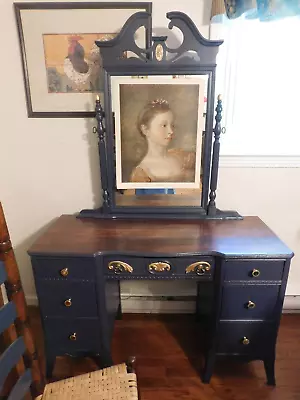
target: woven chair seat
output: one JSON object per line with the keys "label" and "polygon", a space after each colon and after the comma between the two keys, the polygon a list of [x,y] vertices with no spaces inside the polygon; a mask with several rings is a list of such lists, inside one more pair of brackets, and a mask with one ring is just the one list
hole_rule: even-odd
{"label": "woven chair seat", "polygon": [[93,400],[137,400],[138,398],[137,383],[136,374],[127,372],[127,367],[124,363],[89,373],[73,377],[46,385],[43,395],[37,399],[50,400],[56,399],[63,400],[82,400],[86,399]]}

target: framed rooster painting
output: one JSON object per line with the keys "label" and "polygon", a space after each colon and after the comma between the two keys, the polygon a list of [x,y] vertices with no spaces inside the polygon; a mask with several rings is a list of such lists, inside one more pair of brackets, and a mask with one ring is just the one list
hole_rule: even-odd
{"label": "framed rooster painting", "polygon": [[[94,105],[97,94],[103,99],[104,75],[102,69],[101,54],[94,41],[105,41],[113,39],[119,32],[126,21],[133,14],[142,10],[151,13],[152,2],[81,2],[75,3],[57,2],[14,3],[22,59],[28,117],[38,118],[43,117],[68,117],[94,117]],[[141,29],[136,38],[137,43],[143,47],[147,42],[146,31]]]}

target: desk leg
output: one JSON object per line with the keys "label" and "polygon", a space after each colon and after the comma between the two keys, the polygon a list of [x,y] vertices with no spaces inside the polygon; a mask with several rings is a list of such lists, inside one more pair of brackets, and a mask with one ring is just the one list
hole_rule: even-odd
{"label": "desk leg", "polygon": [[121,300],[121,296],[120,281],[118,281],[119,297],[118,295],[119,299],[119,304],[116,316],[117,321],[118,320],[122,320],[122,309]]}
{"label": "desk leg", "polygon": [[276,385],[275,376],[275,357],[271,357],[269,358],[264,360],[264,366],[266,374],[267,380],[267,384],[271,386],[275,386]]}
{"label": "desk leg", "polygon": [[205,364],[202,376],[202,379],[203,383],[209,383],[213,372],[216,356],[216,355],[215,351],[211,350],[212,351],[209,351],[205,358]]}
{"label": "desk leg", "polygon": [[102,275],[99,275],[97,285],[98,283],[98,299],[99,315],[99,319],[101,334],[101,353],[99,356],[102,362],[103,366],[107,367],[113,365],[113,362],[111,352],[111,345],[114,327],[114,323],[116,318],[120,317],[120,284],[119,280],[105,280]]}
{"label": "desk leg", "polygon": [[52,354],[46,354],[46,377],[47,379],[52,378],[53,371],[56,359],[56,356]]}
{"label": "desk leg", "polygon": [[214,290],[213,283],[207,282],[198,282],[197,285],[197,289],[196,312],[196,321],[199,322],[204,322],[210,320],[211,316],[213,312],[214,292]]}

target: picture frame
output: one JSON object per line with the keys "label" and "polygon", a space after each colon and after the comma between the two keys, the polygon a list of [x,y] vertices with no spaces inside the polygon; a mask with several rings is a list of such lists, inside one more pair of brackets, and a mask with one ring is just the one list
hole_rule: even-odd
{"label": "picture frame", "polygon": [[[100,51],[94,41],[111,40],[117,35],[128,18],[137,12],[146,12],[151,14],[152,8],[151,2],[41,2],[29,2],[27,3],[14,3],[15,13],[20,45],[26,98],[27,112],[29,118],[76,118],[91,117],[95,116],[94,105],[97,94],[103,100],[103,75]],[[146,47],[148,44],[147,29],[138,32],[137,40]]]}
{"label": "picture frame", "polygon": [[174,194],[176,189],[201,189],[202,135],[205,129],[205,99],[207,95],[208,75],[163,75],[131,76],[111,76],[112,108],[115,119],[116,182],[116,189],[171,189]]}

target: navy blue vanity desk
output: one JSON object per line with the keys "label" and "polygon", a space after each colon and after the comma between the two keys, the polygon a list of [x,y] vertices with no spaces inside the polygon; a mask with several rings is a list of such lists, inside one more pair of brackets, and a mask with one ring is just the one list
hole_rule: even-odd
{"label": "navy blue vanity desk", "polygon": [[201,287],[206,284],[213,288],[208,340],[205,346],[205,363],[202,380],[209,383],[217,355],[231,355],[251,361],[258,359],[264,362],[268,384],[275,385],[274,366],[276,351],[276,342],[292,252],[258,217],[246,217],[242,220],[146,220],[80,219],[70,215],[62,215],[38,239],[29,250],[31,258],[45,337],[47,376],[51,375],[56,356],[66,354],[75,356],[90,355],[100,357],[104,365],[111,365],[111,341],[115,319],[120,311],[119,280],[197,280],[199,289],[198,302],[201,296]]}

